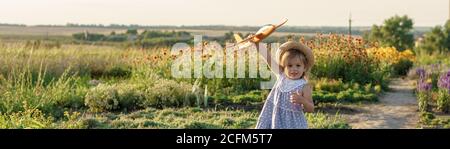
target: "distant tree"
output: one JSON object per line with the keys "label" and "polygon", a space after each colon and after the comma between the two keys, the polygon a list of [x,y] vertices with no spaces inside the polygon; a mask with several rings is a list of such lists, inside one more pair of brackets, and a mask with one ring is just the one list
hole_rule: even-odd
{"label": "distant tree", "polygon": [[424,51],[429,54],[434,53],[432,52],[437,51],[441,52],[444,51],[446,42],[446,38],[441,26],[437,26],[433,28],[432,29],[432,30],[424,35],[424,39],[423,43],[420,48],[423,52]]}
{"label": "distant tree", "polygon": [[137,35],[138,34],[137,29],[128,29],[126,32],[126,34],[133,35]]}
{"label": "distant tree", "polygon": [[227,42],[233,42],[234,40],[234,32],[232,31],[230,31],[224,34],[224,40]]}
{"label": "distant tree", "polygon": [[426,52],[428,54],[432,54],[430,53],[437,52],[442,53],[450,51],[450,20],[449,22],[448,20],[444,26],[445,27],[437,26],[433,28],[429,32],[425,33],[423,42],[419,48],[422,51]]}
{"label": "distant tree", "polygon": [[72,36],[74,39],[81,40],[86,40],[85,35],[84,33],[76,33],[72,34]]}
{"label": "distant tree", "polygon": [[384,21],[384,24],[380,26],[374,25],[373,26],[368,36],[369,41],[375,42],[379,42],[382,46],[392,46],[396,48],[400,51],[404,51],[403,50],[412,48],[414,44],[414,37],[412,32],[413,26],[413,21],[405,15],[401,17],[396,15],[396,16],[390,18]]}
{"label": "distant tree", "polygon": [[447,47],[447,51],[450,51],[450,20],[447,20],[447,21],[444,27],[444,32],[446,39],[445,44],[446,49]]}
{"label": "distant tree", "polygon": [[112,35],[108,36],[103,39],[104,41],[119,42],[123,42],[127,40],[128,38],[128,36],[124,34],[119,34],[117,35]]}
{"label": "distant tree", "polygon": [[93,41],[100,41],[104,39],[105,37],[106,36],[102,34],[98,34],[85,32],[83,33],[78,33],[72,34],[72,36],[73,38],[78,40]]}
{"label": "distant tree", "polygon": [[381,32],[381,28],[379,26],[375,25],[373,25],[371,30],[367,38],[367,40],[371,41],[375,41],[380,42],[379,40],[381,40],[383,36],[383,34]]}

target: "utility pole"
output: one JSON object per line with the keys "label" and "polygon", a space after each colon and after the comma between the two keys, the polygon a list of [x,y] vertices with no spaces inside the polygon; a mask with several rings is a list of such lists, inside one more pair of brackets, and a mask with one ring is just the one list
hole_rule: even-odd
{"label": "utility pole", "polygon": [[351,16],[352,18],[351,13],[350,11],[349,18],[349,36],[352,36],[352,32],[351,27],[352,20]]}

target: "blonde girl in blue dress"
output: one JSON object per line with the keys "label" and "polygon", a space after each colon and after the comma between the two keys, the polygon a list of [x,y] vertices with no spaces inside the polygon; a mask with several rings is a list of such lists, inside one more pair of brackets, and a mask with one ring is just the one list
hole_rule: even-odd
{"label": "blonde girl in blue dress", "polygon": [[[277,75],[277,81],[269,94],[257,122],[256,129],[308,129],[308,124],[304,112],[314,112],[314,106],[312,98],[312,89],[305,78],[306,75],[310,70],[314,63],[314,57],[311,49],[308,47],[298,42],[288,41],[280,46],[277,50],[275,59],[279,68],[276,73],[273,68],[272,71]],[[271,64],[271,56],[269,55],[267,60],[268,64]]]}

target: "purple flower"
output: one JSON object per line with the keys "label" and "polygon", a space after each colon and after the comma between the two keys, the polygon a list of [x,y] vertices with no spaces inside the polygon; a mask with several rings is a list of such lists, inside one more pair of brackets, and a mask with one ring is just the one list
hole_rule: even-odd
{"label": "purple flower", "polygon": [[419,75],[419,78],[417,86],[417,91],[421,92],[426,91],[430,91],[432,87],[432,84],[431,83],[426,81],[427,75],[427,74],[424,68],[419,68],[417,69],[416,70],[416,74]]}
{"label": "purple flower", "polygon": [[417,68],[419,69],[416,69],[416,73],[418,76],[419,74],[420,80],[424,80],[426,76],[426,72],[425,69],[421,68]]}
{"label": "purple flower", "polygon": [[443,89],[446,89],[450,91],[450,69],[448,72],[441,75],[438,81],[438,86]]}
{"label": "purple flower", "polygon": [[433,84],[422,81],[419,81],[419,83],[417,87],[417,89],[419,92],[426,91],[430,91],[432,87],[432,85]]}

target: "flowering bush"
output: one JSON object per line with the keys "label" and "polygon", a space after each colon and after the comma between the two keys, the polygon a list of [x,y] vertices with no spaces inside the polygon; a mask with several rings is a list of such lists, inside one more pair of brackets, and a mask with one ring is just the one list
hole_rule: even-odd
{"label": "flowering bush", "polygon": [[373,83],[380,84],[386,76],[379,68],[377,63],[373,59],[369,57],[365,49],[370,45],[366,43],[361,39],[354,39],[351,37],[341,36],[332,34],[325,37],[318,35],[315,39],[306,43],[310,47],[312,48],[316,61],[311,71],[312,75],[319,78],[341,79],[345,82],[355,81],[361,84]]}
{"label": "flowering bush", "polygon": [[102,112],[110,110],[114,110],[118,109],[119,105],[119,95],[117,90],[114,86],[103,84],[101,84],[94,88],[93,88],[86,94],[85,99],[85,105],[89,107],[91,112]]}
{"label": "flowering bush", "polygon": [[119,97],[119,106],[121,110],[129,111],[131,110],[135,110],[141,107],[141,103],[145,100],[145,95],[141,86],[134,84],[127,83],[124,83],[117,85],[117,89]]}
{"label": "flowering bush", "polygon": [[[388,79],[392,73],[400,72],[406,74],[407,70],[412,67],[411,62],[415,59],[413,54],[409,49],[403,52],[399,52],[394,48],[380,48],[378,45],[364,41],[363,39],[350,37],[342,35],[341,36],[332,34],[325,37],[318,35],[314,40],[306,42],[307,45],[313,49],[314,55],[317,61],[311,71],[313,76],[319,78],[342,79],[343,82],[355,82],[364,85],[368,84],[379,85],[384,89],[388,89]],[[392,70],[393,67],[399,70]]]}
{"label": "flowering bush", "polygon": [[381,64],[383,64],[381,66],[386,68],[387,69],[392,69],[394,75],[406,75],[409,69],[413,66],[413,62],[415,61],[415,57],[412,51],[411,50],[407,50],[400,52],[394,47],[384,47],[378,48],[374,47],[372,48],[368,48],[367,51],[368,55],[373,58]]}
{"label": "flowering bush", "polygon": [[411,50],[407,50],[400,52],[394,47],[382,47],[380,48],[375,47],[371,48],[368,48],[367,51],[368,55],[372,57],[376,58],[376,60],[389,65],[392,65],[399,62],[401,59],[408,60],[413,62],[415,61],[415,57],[412,51]]}
{"label": "flowering bush", "polygon": [[184,105],[189,106],[189,105],[193,105],[195,99],[194,95],[191,91],[192,87],[193,86],[184,82],[178,82],[173,80],[161,79],[160,79],[151,87],[145,90],[145,99],[143,102],[143,106],[148,106],[160,108],[169,107],[179,107]]}
{"label": "flowering bush", "polygon": [[450,71],[448,71],[448,72],[442,75],[441,76],[438,82],[439,89],[438,93],[437,102],[437,109],[443,112],[448,112],[450,109]]}
{"label": "flowering bush", "polygon": [[419,76],[419,79],[417,85],[417,97],[418,101],[419,111],[424,112],[426,112],[428,109],[428,103],[430,96],[431,93],[430,93],[432,86],[431,81],[430,79],[426,80],[427,76],[427,74],[425,70],[421,68],[420,68],[416,71]]}

